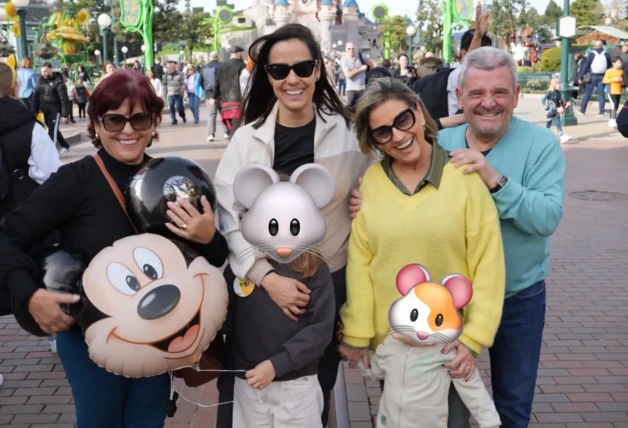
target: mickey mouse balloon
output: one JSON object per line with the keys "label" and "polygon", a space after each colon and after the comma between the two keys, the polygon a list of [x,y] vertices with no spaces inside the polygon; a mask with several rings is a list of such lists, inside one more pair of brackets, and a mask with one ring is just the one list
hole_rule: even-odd
{"label": "mickey mouse balloon", "polygon": [[176,202],[177,198],[181,198],[191,203],[202,214],[201,196],[205,195],[213,210],[217,201],[214,187],[207,173],[197,164],[189,159],[173,156],[160,158],[155,158],[146,163],[130,181],[127,191],[127,202],[130,218],[141,232],[155,233],[175,238],[164,224],[171,221],[167,214],[168,209],[167,202]]}
{"label": "mickey mouse balloon", "polygon": [[222,273],[197,254],[187,245],[155,234],[141,234],[123,238],[100,252],[92,261],[83,275],[83,287],[91,306],[82,319],[82,323],[90,357],[96,363],[110,372],[129,377],[144,377],[157,375],[168,371],[194,366],[211,343],[226,318],[228,302],[228,292]]}

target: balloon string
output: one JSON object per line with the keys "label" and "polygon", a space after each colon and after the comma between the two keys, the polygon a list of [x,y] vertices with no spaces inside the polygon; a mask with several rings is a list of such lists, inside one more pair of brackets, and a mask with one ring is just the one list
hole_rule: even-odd
{"label": "balloon string", "polygon": [[[175,387],[174,374],[173,376],[172,372],[169,374],[171,382],[171,391],[170,398],[173,399],[174,397],[174,392],[178,393],[181,398],[185,401],[196,406],[204,408],[209,408],[216,407],[220,405],[234,403],[234,401],[220,402],[214,404],[208,405],[204,405],[187,398],[184,394]],[[238,372],[245,373],[248,371],[246,370],[226,370],[204,369],[199,369],[196,371],[203,372],[229,372],[234,373]],[[200,396],[202,396],[206,383],[201,388]]]}

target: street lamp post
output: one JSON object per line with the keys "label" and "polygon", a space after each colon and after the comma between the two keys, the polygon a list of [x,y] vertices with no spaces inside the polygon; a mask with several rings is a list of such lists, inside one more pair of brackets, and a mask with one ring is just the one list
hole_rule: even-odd
{"label": "street lamp post", "polygon": [[409,64],[412,65],[413,63],[413,39],[416,33],[416,29],[414,25],[410,25],[406,28],[406,32],[408,36],[409,41],[408,56]]}
{"label": "street lamp post", "polygon": [[28,44],[26,30],[26,19],[27,8],[31,0],[13,0],[13,3],[17,9],[17,13],[19,17],[20,34],[21,44],[21,58],[28,56]]}
{"label": "street lamp post", "polygon": [[126,65],[127,59],[128,48],[125,46],[124,45],[121,49],[122,52],[124,56],[124,62]]}
{"label": "street lamp post", "polygon": [[111,18],[108,14],[102,13],[104,14],[99,15],[98,20],[97,18],[98,23],[101,28],[101,32],[103,36],[103,62],[108,62],[107,37],[107,33],[111,24]]}
{"label": "street lamp post", "polygon": [[[569,85],[569,80],[568,76],[569,72],[570,52],[570,38],[576,35],[576,18],[569,16],[569,0],[564,0],[563,13],[563,17],[559,19],[558,26],[558,34],[562,39],[562,50],[561,65],[560,69],[561,73],[561,91],[562,99],[566,102],[570,102],[572,98],[572,91],[575,89]],[[570,106],[561,117],[562,126],[570,126],[577,125],[577,119],[574,113],[574,107]]]}
{"label": "street lamp post", "polygon": [[182,62],[184,58],[185,52],[184,50],[180,50],[179,55],[180,53],[180,57],[179,62]]}
{"label": "street lamp post", "polygon": [[94,53],[95,57],[96,55],[97,62],[97,66],[100,66],[100,56],[101,52],[99,50],[95,50]]}

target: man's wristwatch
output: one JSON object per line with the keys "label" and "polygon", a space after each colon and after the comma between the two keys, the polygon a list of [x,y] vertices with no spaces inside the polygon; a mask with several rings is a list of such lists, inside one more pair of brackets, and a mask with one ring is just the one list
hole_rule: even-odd
{"label": "man's wristwatch", "polygon": [[508,181],[508,177],[504,176],[505,175],[500,175],[497,179],[496,183],[497,182],[496,186],[490,189],[490,193],[495,193],[500,190],[506,185]]}

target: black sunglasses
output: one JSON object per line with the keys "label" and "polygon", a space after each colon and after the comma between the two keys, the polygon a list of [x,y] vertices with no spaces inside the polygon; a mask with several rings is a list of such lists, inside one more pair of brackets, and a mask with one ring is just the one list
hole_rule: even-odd
{"label": "black sunglasses", "polygon": [[391,126],[384,125],[370,131],[371,138],[377,143],[382,145],[387,143],[392,139],[393,133],[393,127],[401,131],[406,131],[412,128],[416,122],[416,117],[414,111],[416,104],[398,114],[393,121],[393,125]]}
{"label": "black sunglasses", "polygon": [[129,117],[119,114],[107,114],[100,118],[101,121],[106,131],[111,132],[119,132],[123,130],[127,122],[129,122],[134,130],[139,131],[145,131],[151,128],[153,121],[153,116],[151,113],[144,112],[140,113],[137,113]]}
{"label": "black sunglasses", "polygon": [[306,61],[297,62],[292,65],[281,63],[275,63],[266,65],[265,68],[274,80],[283,80],[287,78],[292,69],[299,78],[306,78],[311,76],[318,62],[317,60],[304,60]]}

